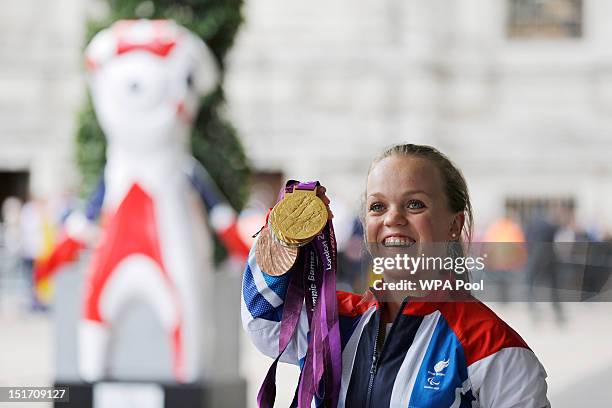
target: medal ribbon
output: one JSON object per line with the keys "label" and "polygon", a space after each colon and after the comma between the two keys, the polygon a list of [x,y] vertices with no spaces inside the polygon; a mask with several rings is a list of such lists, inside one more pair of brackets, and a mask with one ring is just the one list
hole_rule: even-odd
{"label": "medal ribbon", "polygon": [[[284,302],[279,339],[279,354],[272,364],[260,389],[257,399],[259,408],[273,408],[276,394],[275,378],[277,363],[296,331],[302,307],[305,302],[310,332],[305,363],[301,373],[297,393],[298,408],[309,408],[315,395],[323,401],[323,406],[333,408],[337,407],[341,377],[341,345],[336,294],[337,247],[331,219],[319,234],[308,244],[304,246],[296,262],[291,269],[291,279]],[[314,190],[319,186],[319,182],[300,183],[290,180],[282,193],[291,193],[293,189]]]}

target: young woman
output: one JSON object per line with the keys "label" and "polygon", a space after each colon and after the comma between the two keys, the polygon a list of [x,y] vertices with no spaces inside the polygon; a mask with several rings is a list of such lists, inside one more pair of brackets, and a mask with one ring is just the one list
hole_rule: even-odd
{"label": "young woman", "polygon": [[[519,335],[482,303],[475,301],[434,302],[422,300],[426,293],[414,292],[409,297],[381,295],[370,290],[361,295],[337,291],[342,355],[342,376],[337,407],[419,407],[541,408],[550,406],[546,396],[546,372],[534,354]],[[472,211],[466,183],[461,173],[448,158],[432,147],[408,144],[391,147],[372,163],[367,180],[364,221],[365,236],[368,246],[379,248],[423,246],[445,244],[449,247],[471,239]],[[283,304],[291,273],[274,276],[261,269],[254,256],[256,243],[253,248],[244,274],[242,314],[244,328],[260,351],[271,357],[277,357]],[[308,324],[304,317],[280,361],[303,364],[308,342]],[[405,278],[405,272],[385,270],[384,282],[395,282]],[[319,196],[328,204],[324,189],[319,189]]]}

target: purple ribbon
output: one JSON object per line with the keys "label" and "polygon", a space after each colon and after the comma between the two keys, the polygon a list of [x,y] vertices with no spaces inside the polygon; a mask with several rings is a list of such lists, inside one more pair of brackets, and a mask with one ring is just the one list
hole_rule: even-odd
{"label": "purple ribbon", "polygon": [[[291,269],[292,277],[285,297],[279,337],[279,354],[270,367],[256,399],[260,408],[273,408],[276,394],[275,378],[277,365],[280,357],[287,347],[297,328],[303,303],[305,302],[310,332],[305,362],[299,381],[297,397],[298,408],[309,408],[315,395],[323,401],[323,406],[333,408],[337,406],[340,388],[342,355],[336,294],[337,247],[331,219],[320,234],[310,243],[301,248],[297,261]],[[281,192],[280,198],[294,189],[313,190],[319,186],[318,182],[299,183],[291,180]],[[323,394],[319,394],[322,383],[324,387]]]}
{"label": "purple ribbon", "polygon": [[[257,399],[259,407],[273,407],[276,394],[276,387],[275,380],[277,364],[282,354],[287,347],[297,327],[301,311],[301,304],[296,308],[296,303],[293,299],[304,299],[303,287],[299,278],[299,274],[292,270],[292,276],[287,291],[284,305],[279,338],[279,354],[270,367],[258,394]],[[299,255],[296,264],[299,262],[303,255]],[[291,301],[288,305],[288,301]]]}

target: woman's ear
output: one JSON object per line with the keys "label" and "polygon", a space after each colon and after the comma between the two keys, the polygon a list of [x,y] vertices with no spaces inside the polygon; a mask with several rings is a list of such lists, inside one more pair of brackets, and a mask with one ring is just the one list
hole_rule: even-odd
{"label": "woman's ear", "polygon": [[465,220],[465,216],[464,212],[457,212],[453,217],[449,230],[449,240],[453,241],[454,240],[459,240],[464,224]]}

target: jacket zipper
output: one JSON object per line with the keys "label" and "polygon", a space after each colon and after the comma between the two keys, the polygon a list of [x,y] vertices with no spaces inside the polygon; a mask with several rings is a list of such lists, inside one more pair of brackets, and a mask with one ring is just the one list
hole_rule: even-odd
{"label": "jacket zipper", "polygon": [[372,362],[370,370],[366,402],[367,402],[367,407],[371,407],[371,401],[374,382],[375,376],[377,372],[380,356],[386,347],[385,347],[396,324],[395,324],[404,309],[408,299],[405,299],[401,305],[398,313],[395,317],[391,330],[388,335],[383,348],[379,354],[378,348],[378,344],[381,330],[385,330],[383,326],[381,329],[382,310],[379,317],[377,332],[374,343],[374,348]]}
{"label": "jacket zipper", "polygon": [[376,374],[379,359],[378,350],[378,343],[380,335],[380,320],[379,322],[379,326],[377,329],[377,333],[375,338],[373,355],[372,362],[369,374],[369,378],[367,394],[366,403],[367,401],[367,407],[371,407],[371,397],[373,386],[374,378]]}

